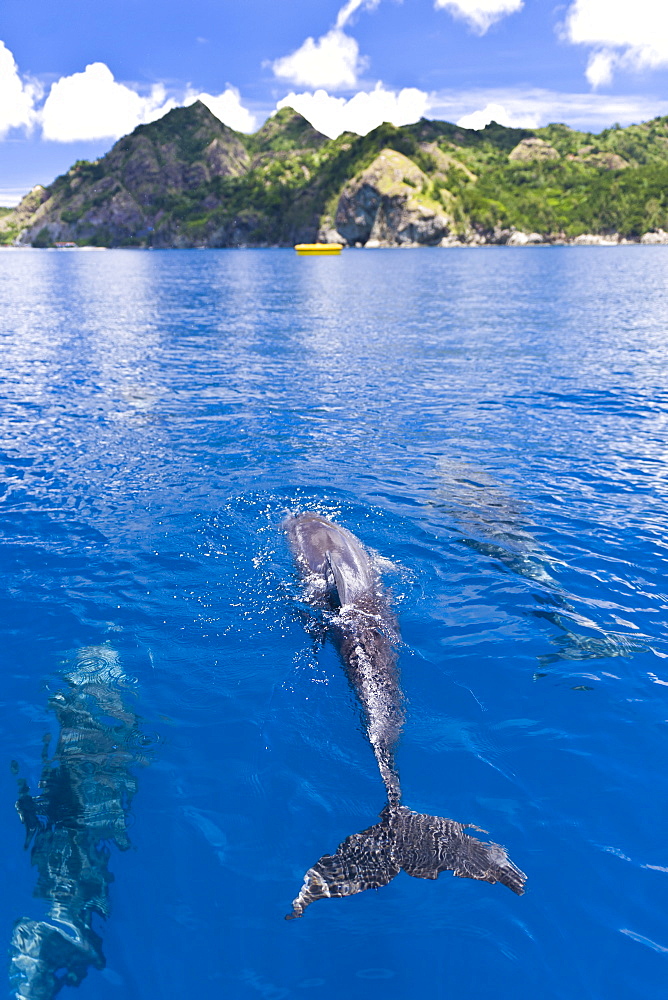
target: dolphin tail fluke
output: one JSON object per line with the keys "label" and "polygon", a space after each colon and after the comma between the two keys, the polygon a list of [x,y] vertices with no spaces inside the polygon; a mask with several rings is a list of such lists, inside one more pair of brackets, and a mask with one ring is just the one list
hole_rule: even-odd
{"label": "dolphin tail fluke", "polygon": [[519,896],[523,893],[526,876],[508,857],[504,848],[499,845],[480,841],[465,832],[466,827],[452,820],[413,812],[406,807],[398,806],[391,810],[388,806],[381,815],[381,822],[344,840],[334,855],[325,855],[306,873],[303,886],[286,919],[299,918],[310,903],[323,898],[342,897],[388,884],[402,869],[413,877],[435,879],[443,871],[452,871],[455,876],[504,884]]}
{"label": "dolphin tail fluke", "polygon": [[394,823],[396,832],[394,847],[394,855],[401,868],[413,877],[435,879],[442,871],[452,871],[455,876],[503,884],[519,895],[523,894],[526,876],[509,858],[504,848],[498,844],[479,841],[465,832],[468,827],[486,833],[470,824],[464,825],[449,819],[413,812],[405,807],[399,807]]}
{"label": "dolphin tail fluke", "polygon": [[342,842],[334,855],[325,855],[306,873],[301,891],[293,903],[293,911],[285,917],[290,920],[301,916],[308,905],[319,899],[352,895],[370,888],[377,888],[387,884],[397,875],[400,869],[393,859],[392,836],[388,823],[382,822],[359,833],[354,834]]}

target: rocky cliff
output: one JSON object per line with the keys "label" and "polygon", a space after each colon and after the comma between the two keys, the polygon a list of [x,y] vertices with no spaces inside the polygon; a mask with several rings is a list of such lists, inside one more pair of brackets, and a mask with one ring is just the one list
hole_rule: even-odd
{"label": "rocky cliff", "polygon": [[82,245],[164,247],[289,245],[318,238],[352,245],[391,246],[558,242],[579,239],[662,241],[668,226],[668,117],[592,135],[557,124],[534,130],[510,129],[494,123],[477,132],[448,123],[424,120],[400,129],[386,123],[363,137],[347,133],[330,141],[290,108],[282,109],[250,137],[226,127],[200,102],[177,110],[121,139],[97,162],[80,161],[50,185],[33,189],[13,212],[0,216],[0,242],[47,247],[63,240]]}
{"label": "rocky cliff", "polygon": [[443,204],[427,194],[430,184],[429,177],[408,157],[394,150],[387,148],[382,150],[370,165],[347,183],[340,194],[335,215],[335,236],[339,233],[344,243],[355,245],[388,246],[397,245],[436,245],[449,234],[453,223],[452,217],[446,214]]}
{"label": "rocky cliff", "polygon": [[[20,242],[47,245],[61,240],[102,245],[127,245],[156,233],[158,242],[169,246],[178,235],[166,207],[168,198],[210,187],[215,179],[237,177],[246,172],[250,164],[250,154],[240,136],[223,124],[200,102],[189,108],[176,109],[157,122],[137,128],[132,134],[119,140],[105,157],[95,163],[79,162],[50,186],[21,233]],[[25,218],[27,208],[25,198],[17,210]]]}

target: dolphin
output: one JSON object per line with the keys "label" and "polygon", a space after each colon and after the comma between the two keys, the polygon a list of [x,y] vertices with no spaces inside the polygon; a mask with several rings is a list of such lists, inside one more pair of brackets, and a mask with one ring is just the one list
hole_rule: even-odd
{"label": "dolphin", "polygon": [[401,635],[380,577],[361,541],[345,528],[314,512],[305,512],[288,517],[282,525],[305,585],[307,602],[321,613],[326,629],[338,647],[347,677],[361,704],[366,732],[375,756],[388,799],[380,815],[380,822],[344,840],[333,855],[324,855],[305,874],[304,883],[286,919],[301,917],[308,905],[318,899],[346,896],[388,884],[402,869],[413,877],[434,879],[447,869],[457,876],[504,884],[518,895],[523,894],[526,877],[498,844],[483,842],[466,833],[466,828],[483,832],[479,827],[412,811],[401,803],[402,793],[394,755],[404,719],[404,700],[399,681],[396,648]]}
{"label": "dolphin", "polygon": [[122,692],[128,683],[115,650],[105,645],[80,649],[73,669],[66,674],[66,686],[51,697],[49,705],[60,725],[54,756],[49,760],[49,739],[45,739],[42,774],[37,795],[32,795],[26,780],[18,776],[18,763],[11,765],[18,782],[17,810],[26,830],[25,848],[31,848],[31,861],[39,873],[34,895],[50,904],[45,920],[22,917],[15,922],[10,947],[10,995],[18,1000],[52,1000],[65,985],[79,986],[91,967],[100,970],[106,967],[101,938],[93,926],[94,915],[105,921],[109,914],[110,842],[125,851],[131,846],[127,830],[131,803],[138,787],[132,766],[147,762],[140,748],[146,743],[139,730],[139,717],[126,705]]}

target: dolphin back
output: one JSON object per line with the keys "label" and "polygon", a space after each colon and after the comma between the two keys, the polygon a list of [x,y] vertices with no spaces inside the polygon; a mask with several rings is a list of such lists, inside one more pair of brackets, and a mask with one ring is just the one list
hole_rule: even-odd
{"label": "dolphin back", "polygon": [[329,591],[335,591],[340,605],[355,605],[368,600],[376,591],[379,581],[368,555],[360,542],[351,532],[319,515],[311,513],[303,513],[287,519],[283,522],[293,554],[302,571],[320,580]]}

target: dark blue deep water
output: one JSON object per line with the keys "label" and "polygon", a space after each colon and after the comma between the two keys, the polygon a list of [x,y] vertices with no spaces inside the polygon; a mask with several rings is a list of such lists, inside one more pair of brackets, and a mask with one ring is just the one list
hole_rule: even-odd
{"label": "dark blue deep water", "polygon": [[[18,918],[45,919],[51,903],[33,895],[41,875],[15,808],[18,775],[38,794],[45,732],[59,746],[58,698],[73,698],[85,664],[108,666],[89,686],[114,763],[82,784],[81,797],[126,786],[122,807],[131,847],[98,844],[111,907],[107,920],[92,916],[107,963],[61,993],[63,1000],[308,1000],[467,996],[479,1000],[627,1000],[665,996],[668,971],[666,808],[668,719],[668,250],[662,247],[554,248],[345,252],[339,259],[297,258],[291,251],[109,252],[16,251],[0,253],[0,522],[2,674],[0,693],[0,936],[7,955]],[[402,627],[400,662],[408,712],[398,758],[407,806],[482,826],[528,874],[527,895],[445,874],[435,883],[401,875],[381,890],[315,903],[300,921],[283,921],[307,868],[347,836],[373,823],[384,803],[382,784],[334,646],[318,649],[302,626],[299,585],[279,525],[286,512],[308,509],[332,516],[376,551]],[[55,869],[61,860],[42,832],[39,849]]]}

